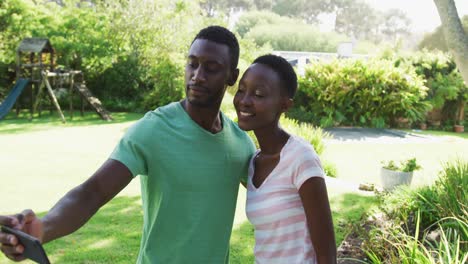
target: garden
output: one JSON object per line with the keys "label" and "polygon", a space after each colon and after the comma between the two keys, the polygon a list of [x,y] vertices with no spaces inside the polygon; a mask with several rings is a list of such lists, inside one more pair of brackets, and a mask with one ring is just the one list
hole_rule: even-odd
{"label": "garden", "polygon": [[[341,263],[466,263],[468,259],[468,153],[468,132],[460,132],[460,126],[466,130],[468,89],[453,57],[440,42],[441,27],[429,34],[411,51],[376,40],[403,36],[401,32],[378,32],[371,30],[346,28],[346,17],[340,18],[342,28],[325,34],[313,26],[313,17],[295,17],[280,3],[269,8],[258,1],[252,1],[246,11],[232,28],[240,42],[241,56],[239,66],[242,73],[253,59],[259,55],[279,50],[334,52],[339,44],[351,35],[363,40],[353,50],[368,55],[367,59],[312,60],[300,78],[294,108],[281,119],[282,126],[288,131],[309,141],[320,156],[328,177],[327,184]],[[112,114],[113,121],[103,122],[88,106],[83,113],[75,111],[72,117],[66,110],[67,123],[62,123],[50,100],[43,97],[42,112],[30,117],[28,109],[31,100],[25,96],[20,97],[18,115],[13,109],[0,122],[0,172],[2,176],[0,214],[10,214],[29,207],[42,216],[69,190],[87,179],[109,155],[129,126],[155,107],[183,98],[185,53],[193,37],[200,28],[210,24],[227,25],[229,1],[137,1],[126,3],[119,1],[44,1],[8,0],[0,2],[0,103],[7,96],[16,79],[15,52],[21,40],[27,37],[48,37],[57,54],[57,68],[83,71],[88,87]],[[44,245],[52,263],[132,263],[137,259],[143,218],[139,182],[136,178],[115,198],[101,209],[85,226],[73,234]],[[231,242],[230,263],[253,263],[253,227],[245,218],[245,189],[240,189]],[[405,136],[393,140],[377,139],[344,140],[333,138],[333,128],[366,128]],[[412,178],[402,185],[385,187],[384,183],[390,176],[380,177],[384,169],[409,172]],[[236,87],[228,88],[221,110],[231,118],[236,119],[232,100]],[[59,105],[68,105],[68,97],[58,97]],[[460,18],[464,27],[468,28],[468,15]],[[337,4],[337,10],[354,10]],[[10,263],[1,254],[0,263]]]}

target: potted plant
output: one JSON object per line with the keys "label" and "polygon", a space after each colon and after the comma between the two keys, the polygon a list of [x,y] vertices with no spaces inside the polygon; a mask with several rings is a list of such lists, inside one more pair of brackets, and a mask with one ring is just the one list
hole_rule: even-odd
{"label": "potted plant", "polygon": [[391,160],[386,162],[382,162],[381,175],[382,186],[384,190],[389,191],[393,190],[396,186],[403,185],[410,185],[413,176],[413,172],[421,168],[417,163],[415,158],[412,158],[402,161],[397,164],[395,161]]}
{"label": "potted plant", "polygon": [[461,133],[464,132],[464,122],[461,120],[457,121],[456,121],[453,127],[453,131],[457,133]]}

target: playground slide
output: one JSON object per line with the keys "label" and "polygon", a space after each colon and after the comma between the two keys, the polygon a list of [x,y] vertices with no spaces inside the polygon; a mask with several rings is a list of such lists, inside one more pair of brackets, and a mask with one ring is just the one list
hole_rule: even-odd
{"label": "playground slide", "polygon": [[29,81],[30,80],[26,79],[20,78],[17,82],[13,88],[2,103],[1,102],[0,109],[0,120],[3,119],[14,105],[16,101],[24,89],[27,85]]}
{"label": "playground slide", "polygon": [[75,83],[75,88],[81,95],[94,109],[99,116],[104,120],[109,121],[113,120],[112,116],[110,114],[102,105],[99,99],[94,96],[84,83]]}

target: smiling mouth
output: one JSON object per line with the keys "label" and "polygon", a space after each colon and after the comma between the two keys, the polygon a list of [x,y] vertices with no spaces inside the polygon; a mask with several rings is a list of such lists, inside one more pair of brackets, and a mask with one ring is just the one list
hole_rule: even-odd
{"label": "smiling mouth", "polygon": [[253,115],[255,114],[246,112],[240,111],[239,110],[239,115],[243,117],[248,117],[255,116]]}

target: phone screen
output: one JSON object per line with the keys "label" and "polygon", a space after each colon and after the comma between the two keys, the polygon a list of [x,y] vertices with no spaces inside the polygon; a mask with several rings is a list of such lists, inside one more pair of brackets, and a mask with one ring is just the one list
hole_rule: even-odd
{"label": "phone screen", "polygon": [[18,238],[20,243],[24,246],[24,251],[23,255],[28,258],[38,263],[43,264],[51,264],[41,244],[38,239],[23,232],[19,230],[11,228],[5,226],[1,226],[1,230],[5,233],[9,233],[14,235]]}

